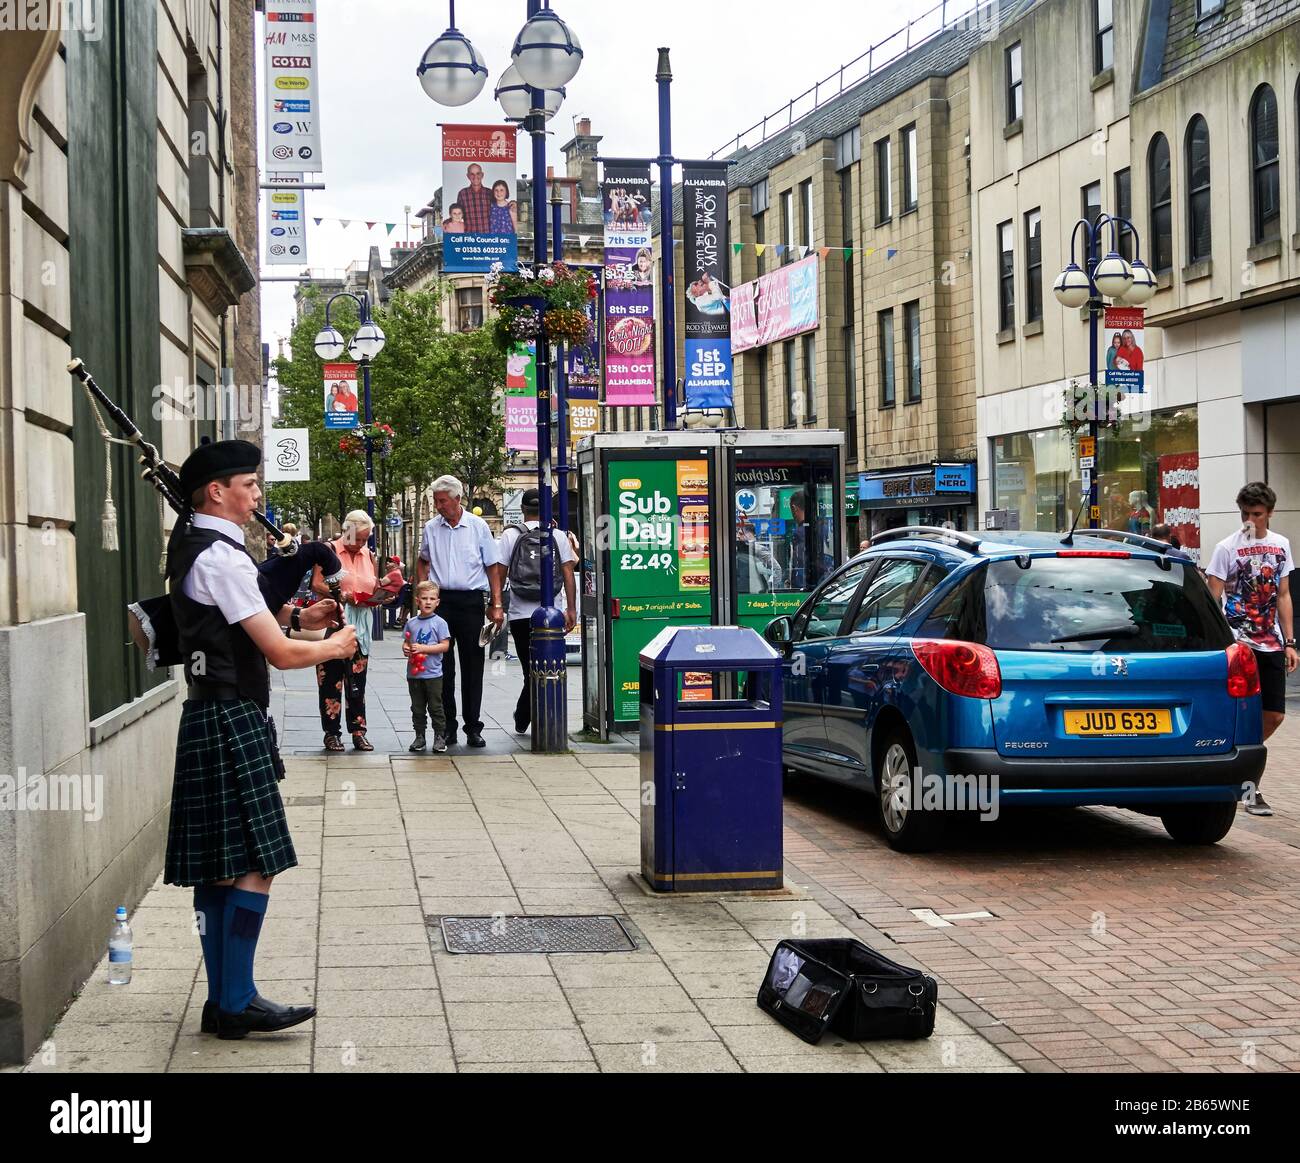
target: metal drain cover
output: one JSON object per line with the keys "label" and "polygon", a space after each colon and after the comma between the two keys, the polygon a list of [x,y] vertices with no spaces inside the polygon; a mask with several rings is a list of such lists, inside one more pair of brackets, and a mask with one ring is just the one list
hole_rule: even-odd
{"label": "metal drain cover", "polygon": [[440,921],[445,947],[451,953],[480,954],[516,953],[594,953],[632,951],[637,947],[620,920],[613,916],[512,916],[498,915],[473,917],[441,917]]}

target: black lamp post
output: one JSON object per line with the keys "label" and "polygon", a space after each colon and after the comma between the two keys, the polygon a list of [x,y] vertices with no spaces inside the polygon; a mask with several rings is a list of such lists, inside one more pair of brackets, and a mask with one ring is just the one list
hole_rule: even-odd
{"label": "black lamp post", "polygon": [[[371,318],[369,292],[363,291],[355,293],[343,291],[333,295],[326,301],[324,326],[315,338],[314,349],[319,358],[325,361],[337,359],[345,350],[360,366],[363,388],[364,422],[368,429],[365,444],[366,508],[371,524],[369,546],[373,551],[377,549],[374,513],[375,501],[373,446],[368,427],[373,423],[371,388],[371,360],[381,352],[386,342],[385,334]],[[333,303],[340,298],[350,298],[358,307],[360,324],[351,340],[345,343],[342,335],[330,323],[330,313]],[[377,606],[374,612],[374,638],[382,640],[382,614]]]}
{"label": "black lamp post", "polygon": [[[1089,528],[1099,528],[1098,494],[1101,459],[1098,445],[1099,425],[1098,377],[1099,373],[1099,318],[1104,315],[1104,296],[1132,306],[1141,306],[1151,299],[1156,289],[1154,275],[1140,259],[1140,244],[1137,230],[1128,219],[1103,213],[1094,220],[1083,218],[1077,221],[1070,235],[1070,261],[1053,284],[1053,293],[1063,306],[1076,309],[1087,305],[1089,313],[1089,376],[1088,427],[1095,458],[1090,474],[1088,494]],[[1118,253],[1120,230],[1127,230],[1133,239],[1135,257],[1131,263]],[[1081,229],[1084,234],[1084,268],[1075,263],[1075,243]],[[1102,258],[1100,253],[1103,231],[1108,225],[1111,230],[1111,250]]]}

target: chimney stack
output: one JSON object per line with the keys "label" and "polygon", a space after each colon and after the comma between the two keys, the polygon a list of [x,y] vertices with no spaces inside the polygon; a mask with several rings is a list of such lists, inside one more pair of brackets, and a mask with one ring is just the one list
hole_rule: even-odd
{"label": "chimney stack", "polygon": [[588,197],[598,197],[600,192],[597,177],[596,157],[602,136],[592,134],[592,125],[590,117],[583,117],[576,120],[575,135],[563,148],[566,164],[566,177],[578,179],[580,195]]}

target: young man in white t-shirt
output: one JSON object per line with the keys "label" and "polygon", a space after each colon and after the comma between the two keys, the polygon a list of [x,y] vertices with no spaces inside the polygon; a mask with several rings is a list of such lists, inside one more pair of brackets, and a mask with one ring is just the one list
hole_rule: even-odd
{"label": "young man in white t-shirt", "polygon": [[[1263,712],[1263,737],[1265,741],[1278,729],[1285,715],[1285,679],[1300,663],[1296,648],[1289,580],[1294,564],[1288,539],[1270,531],[1269,524],[1276,502],[1276,494],[1266,483],[1256,481],[1243,487],[1236,497],[1243,527],[1216,545],[1206,573],[1212,594],[1221,601],[1236,639],[1252,648],[1259,670]],[[1270,817],[1274,812],[1257,790],[1245,800],[1247,813]]]}

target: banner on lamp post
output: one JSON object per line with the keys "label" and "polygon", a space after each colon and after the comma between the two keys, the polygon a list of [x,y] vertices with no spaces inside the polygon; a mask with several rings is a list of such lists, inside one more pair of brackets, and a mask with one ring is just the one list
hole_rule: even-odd
{"label": "banner on lamp post", "polygon": [[1106,306],[1104,315],[1105,337],[1104,364],[1104,381],[1106,386],[1120,388],[1127,392],[1136,393],[1144,392],[1144,308]]}
{"label": "banner on lamp post", "polygon": [[653,264],[650,221],[651,195],[650,164],[646,163],[605,163],[603,177],[605,289],[603,322],[604,350],[605,403],[616,406],[652,405],[656,402],[655,383]]}
{"label": "banner on lamp post", "polygon": [[316,12],[316,0],[265,0],[264,62],[266,148],[265,165],[267,169],[303,173],[322,171],[319,113],[319,90],[316,66],[318,47]]}
{"label": "banner on lamp post", "polygon": [[518,344],[507,357],[504,396],[506,440],[507,451],[537,451],[537,401],[536,344]]}
{"label": "banner on lamp post", "polygon": [[267,225],[264,237],[264,262],[269,265],[305,265],[307,261],[303,190],[275,190],[267,190]]}
{"label": "banner on lamp post", "polygon": [[443,268],[446,273],[486,273],[498,262],[504,270],[513,271],[518,267],[516,155],[516,133],[515,126],[486,125],[443,125],[442,129],[443,197],[442,214]]}
{"label": "banner on lamp post", "polygon": [[687,408],[729,408],[733,406],[730,306],[731,287],[727,281],[729,246],[726,163],[684,165],[682,189],[684,221],[683,239],[685,282],[685,400]]}
{"label": "banner on lamp post", "polygon": [[327,362],[322,365],[324,402],[324,420],[326,429],[355,429],[359,423],[359,404],[357,388],[357,365],[353,363],[335,363]]}
{"label": "banner on lamp post", "polygon": [[[600,420],[601,347],[599,322],[601,315],[600,302],[599,298],[588,300],[585,309],[590,325],[590,346],[570,344],[566,349],[565,357],[568,428],[570,446],[574,448],[581,439],[599,430]],[[578,265],[578,269],[585,270],[596,278],[598,285],[601,281],[601,268]]]}
{"label": "banner on lamp post", "polygon": [[310,480],[309,432],[308,428],[268,429],[264,453],[264,478],[267,482]]}

